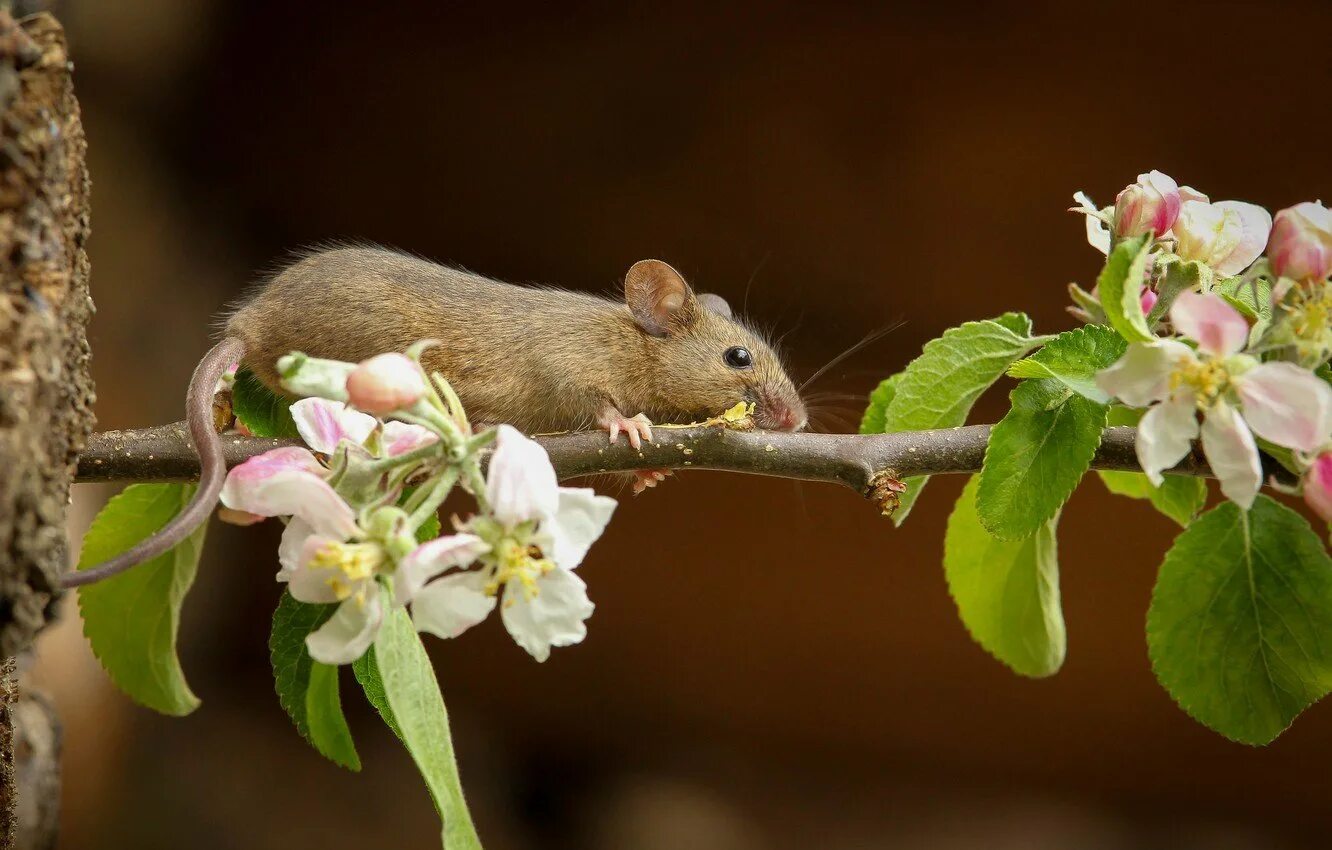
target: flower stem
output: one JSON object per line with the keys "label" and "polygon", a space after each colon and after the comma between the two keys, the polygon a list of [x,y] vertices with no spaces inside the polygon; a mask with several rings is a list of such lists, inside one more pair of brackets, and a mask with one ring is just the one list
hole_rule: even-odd
{"label": "flower stem", "polygon": [[410,510],[409,527],[414,530],[418,528],[435,513],[448,496],[459,477],[459,470],[455,467],[450,467],[444,471],[438,480],[428,488],[423,487],[414,494],[411,501],[415,501],[416,496],[421,493],[427,493],[420,503]]}

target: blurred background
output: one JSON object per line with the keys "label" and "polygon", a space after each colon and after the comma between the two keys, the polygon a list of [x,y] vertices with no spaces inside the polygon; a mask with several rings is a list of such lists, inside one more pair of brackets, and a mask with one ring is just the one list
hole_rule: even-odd
{"label": "blurred background", "polygon": [[[225,306],[289,250],[331,239],[372,239],[497,277],[608,293],[634,260],[659,256],[782,334],[796,373],[806,375],[869,332],[902,321],[902,327],[832,371],[812,389],[862,396],[948,326],[1015,308],[1029,310],[1042,332],[1067,328],[1065,283],[1090,284],[1100,264],[1068,207],[1077,188],[1104,204],[1138,173],[1156,167],[1213,195],[1278,207],[1331,194],[1329,3],[1176,3],[1169,7],[1055,3],[697,4],[443,4],[433,0],[66,0],[55,7],[69,30],[94,182],[92,339],[101,429],[177,421],[188,377]],[[1186,717],[1153,680],[1142,627],[1156,567],[1175,530],[1167,519],[1088,480],[1064,513],[1060,555],[1070,654],[1062,672],[1046,682],[1017,678],[972,643],[957,618],[941,574],[942,528],[962,478],[937,479],[900,531],[851,491],[754,477],[695,472],[624,504],[582,570],[597,606],[587,640],[536,665],[493,619],[454,642],[432,641],[473,809],[488,848],[1287,848],[1324,846],[1332,817],[1332,705],[1317,705],[1265,750],[1229,743]],[[366,769],[354,776],[324,761],[298,737],[273,696],[266,643],[275,585],[276,525],[241,530],[216,524],[182,623],[182,662],[204,706],[185,720],[139,710],[113,690],[86,648],[74,608],[41,640],[32,677],[54,697],[66,724],[63,848],[433,847],[437,819],[412,764],[346,678],[342,694]],[[110,489],[81,484],[70,529],[76,540]],[[859,401],[822,413],[826,430],[853,429]],[[994,421],[1004,389],[982,401],[972,420]]]}

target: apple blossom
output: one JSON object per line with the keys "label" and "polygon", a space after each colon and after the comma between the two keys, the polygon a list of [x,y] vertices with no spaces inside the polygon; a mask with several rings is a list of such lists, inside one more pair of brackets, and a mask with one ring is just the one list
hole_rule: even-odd
{"label": "apple blossom", "polygon": [[1123,189],[1116,198],[1113,219],[1114,236],[1121,239],[1149,233],[1158,238],[1169,232],[1180,212],[1181,202],[1179,187],[1173,179],[1161,172],[1155,170],[1138,176],[1137,182]]}
{"label": "apple blossom", "polygon": [[1196,260],[1206,263],[1222,276],[1233,276],[1244,270],[1262,254],[1272,227],[1272,216],[1261,207],[1241,201],[1226,201],[1211,203],[1201,200],[1184,200],[1171,233],[1177,242],[1176,253],[1185,260]]}
{"label": "apple blossom", "polygon": [[1327,451],[1318,455],[1304,474],[1302,492],[1304,499],[1320,518],[1332,524],[1332,451]]}
{"label": "apple blossom", "polygon": [[[586,488],[560,488],[545,449],[511,427],[501,425],[486,481],[488,513],[472,518],[461,530],[482,540],[486,550],[479,557],[480,568],[437,577],[413,596],[412,614],[418,629],[447,638],[457,636],[489,615],[502,598],[501,617],[512,638],[538,661],[545,661],[552,647],[579,643],[586,634],[585,622],[594,610],[583,581],[573,572],[604,529],[617,503]],[[415,562],[410,554],[403,565]]]}
{"label": "apple blossom", "polygon": [[370,358],[357,365],[347,377],[346,390],[349,400],[356,408],[374,414],[385,414],[412,407],[425,395],[427,388],[424,376],[419,365],[406,355],[398,353],[385,353]]}
{"label": "apple blossom", "polygon": [[1322,281],[1332,274],[1332,212],[1319,202],[1305,202],[1277,212],[1268,251],[1273,270],[1279,276],[1301,281]]}
{"label": "apple blossom", "polygon": [[[1131,406],[1149,408],[1138,425],[1137,455],[1142,468],[1157,487],[1163,482],[1162,472],[1174,466],[1189,452],[1193,440],[1201,434],[1203,450],[1226,496],[1247,510],[1261,485],[1262,471],[1254,434],[1280,446],[1308,452],[1318,448],[1332,431],[1332,387],[1304,368],[1285,362],[1262,363],[1242,352],[1250,329],[1242,316],[1219,296],[1182,292],[1171,307],[1170,316],[1176,330],[1197,343],[1197,351],[1175,338],[1131,344],[1122,359],[1096,377],[1101,390]],[[1200,411],[1205,419],[1200,429],[1196,416]]]}

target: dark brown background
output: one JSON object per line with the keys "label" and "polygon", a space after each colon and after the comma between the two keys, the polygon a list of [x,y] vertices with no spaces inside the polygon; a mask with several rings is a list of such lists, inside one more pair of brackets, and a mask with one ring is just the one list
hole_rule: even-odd
{"label": "dark brown background", "polygon": [[[1064,283],[1093,277],[1098,261],[1066,207],[1079,187],[1103,202],[1141,170],[1157,167],[1207,192],[1280,207],[1328,193],[1332,8],[1322,3],[1096,4],[661,4],[650,12],[625,5],[298,2],[294,0],[70,0],[62,7],[73,44],[94,174],[94,347],[101,427],[127,427],[179,419],[182,391],[219,310],[285,250],[332,238],[374,239],[504,278],[607,291],[635,259],[664,257],[706,288],[748,302],[751,316],[782,331],[801,375],[881,325],[906,324],[819,384],[861,395],[947,326],[1010,309],[1028,309],[1042,331],[1066,328]],[[474,810],[490,848],[1321,847],[1331,820],[1332,706],[1318,706],[1266,750],[1231,744],[1189,720],[1155,683],[1144,651],[1143,616],[1171,523],[1088,482],[1065,511],[1061,552],[1070,659],[1052,681],[1020,680],[972,644],[949,602],[940,567],[943,522],[961,480],[938,480],[900,532],[849,491],[700,472],[623,505],[583,569],[598,608],[585,643],[536,666],[492,621],[455,642],[434,644]],[[367,769],[356,777],[325,763],[296,737],[272,694],[265,650],[277,529],[216,528],[183,624],[183,662],[205,705],[188,720],[159,718],[112,693],[79,637],[76,616],[44,640],[36,674],[56,694],[68,724],[65,848],[432,846],[437,823],[412,766],[348,684],[343,693]],[[85,487],[75,500],[84,521],[106,492]],[[981,403],[977,422],[1000,411],[1000,395]]]}

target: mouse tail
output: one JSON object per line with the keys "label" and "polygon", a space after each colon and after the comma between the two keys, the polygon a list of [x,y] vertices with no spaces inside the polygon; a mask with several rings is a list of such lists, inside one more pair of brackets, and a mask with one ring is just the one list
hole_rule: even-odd
{"label": "mouse tail", "polygon": [[120,555],[86,569],[71,572],[62,577],[61,585],[66,588],[82,586],[103,580],[169,551],[209,518],[225,481],[226,469],[221,442],[214,425],[213,402],[217,382],[229,367],[244,355],[244,345],[238,337],[227,337],[214,346],[201,360],[193,373],[187,393],[187,424],[200,461],[199,488],[185,508],[155,534]]}

